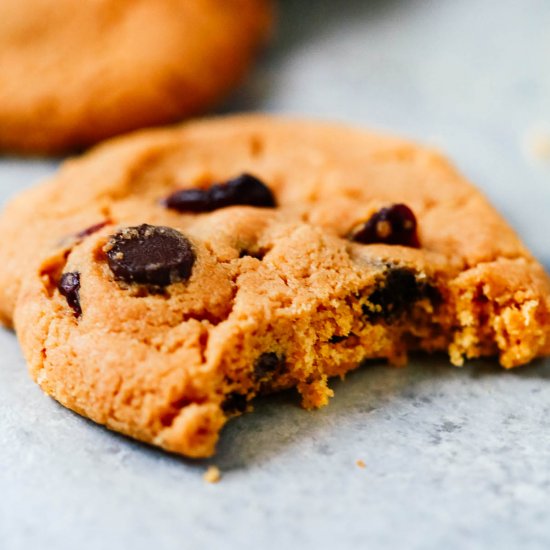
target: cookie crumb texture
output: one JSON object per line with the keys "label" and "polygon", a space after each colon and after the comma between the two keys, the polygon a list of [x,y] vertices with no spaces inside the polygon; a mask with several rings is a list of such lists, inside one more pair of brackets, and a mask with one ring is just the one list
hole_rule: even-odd
{"label": "cookie crumb texture", "polygon": [[[325,406],[332,395],[328,380],[356,368],[368,359],[384,359],[401,366],[411,351],[446,351],[456,366],[473,357],[495,356],[508,369],[550,352],[550,286],[547,275],[485,199],[439,155],[409,143],[334,126],[252,116],[196,123],[175,130],[148,133],[116,142],[67,165],[55,179],[21,196],[9,206],[0,223],[17,235],[0,243],[12,276],[4,281],[19,297],[15,313],[16,329],[32,374],[44,390],[66,406],[110,428],[187,456],[204,457],[213,454],[220,429],[230,417],[248,411],[255,396],[295,386],[306,409]],[[164,200],[179,190],[202,188],[232,179],[242,173],[253,174],[272,191],[278,206],[267,208],[236,205],[198,214],[167,209]],[[117,271],[120,263],[133,272],[143,269],[138,240],[145,235],[164,235],[168,228],[175,252],[155,257],[155,278],[185,261],[185,277],[163,278],[167,285],[150,285],[147,279],[121,278]],[[395,233],[401,244],[356,242],[353,230],[374,219],[377,227],[365,226],[365,232],[379,240]],[[11,315],[5,285],[0,285],[5,317]],[[48,235],[63,243],[44,256]],[[78,276],[78,317],[71,285],[76,272]],[[37,204],[52,204],[54,211],[37,217]],[[108,219],[109,223],[82,237],[81,230]],[[82,185],[78,199],[68,191],[76,180]],[[122,237],[125,250],[113,250]],[[394,204],[403,215],[393,220]],[[127,248],[139,262],[125,258]],[[74,240],[60,238],[67,235],[80,235]]]}
{"label": "cookie crumb texture", "polygon": [[1,0],[0,10],[0,149],[26,153],[56,153],[80,149],[114,135],[136,129],[175,121],[204,111],[218,102],[241,81],[261,46],[265,43],[271,28],[272,0],[98,0],[82,2],[76,10],[73,2],[68,0]]}
{"label": "cookie crumb texture", "polygon": [[210,466],[205,473],[203,477],[204,481],[208,483],[214,484],[219,482],[221,479],[221,473],[218,467],[214,466]]}

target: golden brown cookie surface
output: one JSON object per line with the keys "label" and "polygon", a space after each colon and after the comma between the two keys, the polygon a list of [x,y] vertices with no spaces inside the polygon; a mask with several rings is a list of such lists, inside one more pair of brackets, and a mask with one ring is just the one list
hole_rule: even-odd
{"label": "golden brown cookie surface", "polygon": [[0,65],[2,72],[0,83],[0,149],[18,152],[52,153],[80,148],[125,131],[174,121],[205,110],[225,95],[243,76],[259,46],[264,42],[270,26],[271,8],[270,0],[97,0],[81,3],[76,10],[73,2],[40,0],[24,1],[6,0],[0,3]]}
{"label": "golden brown cookie surface", "polygon": [[455,365],[470,357],[497,356],[504,367],[513,367],[550,352],[550,285],[545,273],[490,204],[438,154],[407,142],[327,124],[253,116],[201,121],[168,131],[145,132],[104,145],[84,157],[68,163],[54,179],[20,196],[8,207],[0,222],[4,238],[0,252],[6,260],[1,288],[4,317],[9,318],[16,293],[19,298],[15,313],[16,328],[32,374],[45,390],[67,406],[114,429],[187,455],[202,456],[212,453],[219,429],[231,414],[244,410],[256,394],[296,385],[306,407],[322,406],[331,394],[326,380],[356,367],[367,358],[385,358],[401,364],[410,350],[447,351]]}

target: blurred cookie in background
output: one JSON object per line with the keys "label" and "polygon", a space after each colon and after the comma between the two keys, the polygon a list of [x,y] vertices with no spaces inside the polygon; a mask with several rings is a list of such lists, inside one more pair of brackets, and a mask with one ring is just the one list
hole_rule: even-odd
{"label": "blurred cookie in background", "polygon": [[223,98],[243,77],[269,34],[273,13],[271,0],[86,0],[77,3],[71,0],[3,0],[0,5],[0,149],[7,152],[45,154],[61,153],[84,148],[105,138],[137,128],[167,123],[205,111]]}

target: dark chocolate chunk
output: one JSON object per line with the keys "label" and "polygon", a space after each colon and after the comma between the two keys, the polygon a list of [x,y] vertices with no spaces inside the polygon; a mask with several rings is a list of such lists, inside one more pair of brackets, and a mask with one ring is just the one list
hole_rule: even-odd
{"label": "dark chocolate chunk", "polygon": [[399,245],[417,248],[420,246],[417,230],[417,221],[415,216],[411,209],[404,204],[394,204],[388,207],[383,208],[371,216],[371,218],[363,224],[351,234],[350,238],[354,241],[364,244],[370,244],[379,243],[393,245]]}
{"label": "dark chocolate chunk", "polygon": [[441,299],[439,292],[436,287],[425,281],[419,281],[411,269],[400,268],[389,268],[383,284],[368,297],[369,304],[362,305],[363,313],[372,321],[382,319],[388,321],[394,320],[401,315],[408,312],[417,301],[427,299],[436,305]]}
{"label": "dark chocolate chunk", "polygon": [[246,395],[235,392],[230,392],[226,397],[222,405],[222,410],[228,414],[243,413],[246,411],[248,403]]}
{"label": "dark chocolate chunk", "polygon": [[279,356],[273,352],[267,352],[260,355],[254,364],[254,376],[259,380],[272,376],[277,371],[285,367],[285,358]]}
{"label": "dark chocolate chunk", "polygon": [[369,302],[376,307],[375,315],[379,315],[385,318],[398,316],[408,310],[411,305],[419,299],[419,291],[415,274],[411,270],[403,268],[390,269],[386,277],[384,285],[373,292],[369,297]]}
{"label": "dark chocolate chunk", "polygon": [[164,199],[163,204],[168,208],[183,212],[207,212],[234,205],[246,205],[258,207],[276,207],[276,202],[272,192],[260,179],[246,173],[224,183],[213,184],[209,189],[185,189],[177,191]]}
{"label": "dark chocolate chunk", "polygon": [[82,315],[79,293],[80,287],[80,274],[76,272],[63,273],[58,284],[58,291],[65,297],[68,304],[72,309],[77,318]]}
{"label": "dark chocolate chunk", "polygon": [[173,228],[144,224],[139,226],[124,228],[111,237],[105,248],[109,266],[116,279],[129,283],[136,283],[164,287],[177,282],[186,280],[190,277],[196,257],[190,242],[184,235]]}

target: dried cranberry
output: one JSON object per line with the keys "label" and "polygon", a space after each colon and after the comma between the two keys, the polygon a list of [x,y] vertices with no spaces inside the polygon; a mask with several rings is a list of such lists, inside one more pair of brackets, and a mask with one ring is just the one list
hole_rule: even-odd
{"label": "dried cranberry", "polygon": [[420,247],[417,231],[417,220],[412,210],[404,204],[394,204],[388,207],[383,208],[371,216],[369,220],[352,233],[351,240],[364,244],[369,244],[380,243],[392,245],[399,245],[417,248]]}
{"label": "dried cranberry", "polygon": [[80,287],[80,274],[77,272],[67,272],[62,275],[58,285],[59,292],[65,297],[68,304],[73,310],[77,318],[82,315],[79,293]]}
{"label": "dried cranberry", "polygon": [[259,207],[276,207],[276,202],[272,192],[261,180],[249,174],[243,174],[224,183],[213,184],[209,189],[185,189],[177,191],[164,199],[163,204],[168,208],[183,212],[209,212],[217,209],[235,205],[245,205]]}
{"label": "dried cranberry", "polygon": [[209,190],[201,189],[185,189],[174,192],[162,202],[168,208],[184,212],[193,212],[198,213],[211,211],[215,209],[210,197]]}
{"label": "dried cranberry", "polygon": [[90,226],[76,233],[75,237],[78,239],[83,239],[97,232],[110,223],[108,219],[104,221],[100,222]]}

